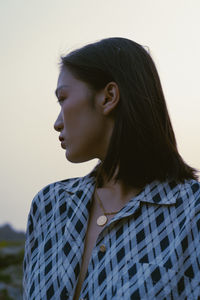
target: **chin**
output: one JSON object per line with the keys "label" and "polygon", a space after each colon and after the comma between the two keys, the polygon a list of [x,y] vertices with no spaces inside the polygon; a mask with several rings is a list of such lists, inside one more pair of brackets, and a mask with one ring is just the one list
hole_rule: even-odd
{"label": "chin", "polygon": [[84,157],[79,155],[75,155],[75,153],[73,154],[69,152],[68,153],[67,149],[65,155],[67,160],[72,163],[81,163],[86,162],[93,159],[93,157],[89,158],[91,157]]}

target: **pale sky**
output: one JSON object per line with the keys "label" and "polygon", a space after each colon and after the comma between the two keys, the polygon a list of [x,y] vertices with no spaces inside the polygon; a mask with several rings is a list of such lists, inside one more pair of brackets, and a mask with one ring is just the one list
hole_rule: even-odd
{"label": "pale sky", "polygon": [[16,229],[26,229],[27,217],[33,197],[44,186],[58,180],[87,174],[97,162],[96,160],[80,164],[73,164],[68,162],[58,140],[58,134],[53,129],[53,124],[59,111],[59,107],[54,92],[57,82],[59,56],[75,48],[102,38],[116,36],[129,38],[149,47],[159,72],[173,126],[175,131],[179,150],[184,160],[192,166],[200,169],[200,142],[199,138],[200,120],[200,91],[199,87],[200,73],[200,41],[199,37],[200,27],[200,0],[192,0],[75,0],[71,1],[65,0],[0,0],[0,34],[1,38],[0,57],[1,105],[0,116],[1,146],[0,225],[9,221]]}

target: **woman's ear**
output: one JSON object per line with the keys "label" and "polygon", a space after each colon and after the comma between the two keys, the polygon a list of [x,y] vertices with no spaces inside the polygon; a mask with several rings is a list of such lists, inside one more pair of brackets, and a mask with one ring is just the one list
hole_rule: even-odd
{"label": "woman's ear", "polygon": [[101,110],[103,114],[103,115],[107,115],[111,113],[116,107],[119,101],[120,97],[118,85],[114,82],[109,82],[102,91],[102,94],[100,102]]}

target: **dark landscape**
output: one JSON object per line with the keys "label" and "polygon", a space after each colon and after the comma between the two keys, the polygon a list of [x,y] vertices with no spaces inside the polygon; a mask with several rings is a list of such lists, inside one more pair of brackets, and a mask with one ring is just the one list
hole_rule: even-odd
{"label": "dark landscape", "polygon": [[24,252],[25,233],[23,232],[15,231],[9,224],[5,224],[0,227],[0,300],[22,300],[22,267]]}

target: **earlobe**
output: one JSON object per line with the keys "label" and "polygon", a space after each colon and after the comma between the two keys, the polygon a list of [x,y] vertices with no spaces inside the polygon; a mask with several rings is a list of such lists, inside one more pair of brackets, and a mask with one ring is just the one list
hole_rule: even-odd
{"label": "earlobe", "polygon": [[116,108],[120,98],[119,90],[118,85],[114,82],[109,82],[104,89],[104,100],[102,103],[103,114],[106,115],[110,114]]}

